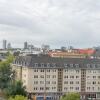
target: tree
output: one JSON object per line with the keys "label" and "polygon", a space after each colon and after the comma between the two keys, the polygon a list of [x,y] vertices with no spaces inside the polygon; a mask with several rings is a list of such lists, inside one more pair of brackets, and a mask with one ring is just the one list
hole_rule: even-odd
{"label": "tree", "polygon": [[80,100],[80,95],[77,93],[69,93],[64,95],[63,95],[61,99],[62,100]]}
{"label": "tree", "polygon": [[0,89],[2,90],[8,87],[10,83],[14,73],[11,68],[10,64],[13,60],[13,56],[11,55],[8,56],[6,61],[1,61],[0,64]]}
{"label": "tree", "polygon": [[13,99],[13,97],[11,97],[7,100],[27,100],[27,98],[21,95],[16,95]]}
{"label": "tree", "polygon": [[26,93],[25,88],[22,83],[21,81],[17,81],[15,84],[11,84],[6,90],[6,94],[9,96],[13,96],[13,97],[17,95],[27,96],[26,95]]}

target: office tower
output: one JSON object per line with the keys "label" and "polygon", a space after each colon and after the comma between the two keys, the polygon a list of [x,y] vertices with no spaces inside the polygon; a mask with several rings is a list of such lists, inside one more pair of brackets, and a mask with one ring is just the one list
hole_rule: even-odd
{"label": "office tower", "polygon": [[7,48],[7,49],[11,49],[11,43],[8,43]]}
{"label": "office tower", "polygon": [[24,49],[27,49],[28,47],[28,43],[26,42],[24,42]]}
{"label": "office tower", "polygon": [[7,41],[5,40],[3,40],[3,49],[7,49],[6,48]]}

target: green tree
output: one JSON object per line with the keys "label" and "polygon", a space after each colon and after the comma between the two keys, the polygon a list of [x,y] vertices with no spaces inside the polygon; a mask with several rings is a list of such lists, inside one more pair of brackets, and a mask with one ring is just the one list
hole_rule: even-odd
{"label": "green tree", "polygon": [[10,83],[12,73],[11,69],[10,64],[7,63],[9,62],[4,62],[0,63],[0,88],[2,91],[5,87],[6,89]]}
{"label": "green tree", "polygon": [[21,95],[16,95],[13,99],[13,97],[11,97],[7,100],[27,100],[27,98]]}
{"label": "green tree", "polygon": [[9,55],[5,61],[1,61],[0,64],[0,95],[4,97],[5,95],[5,89],[8,88],[12,81],[14,74],[14,72],[12,70],[10,65],[13,60],[13,56],[11,55]]}
{"label": "green tree", "polygon": [[69,93],[64,95],[63,95],[61,99],[62,100],[80,100],[80,95],[77,93]]}
{"label": "green tree", "polygon": [[25,88],[22,83],[21,81],[17,81],[16,83],[9,86],[6,90],[6,94],[9,96],[13,96],[13,97],[17,95],[21,95],[26,96],[26,93]]}

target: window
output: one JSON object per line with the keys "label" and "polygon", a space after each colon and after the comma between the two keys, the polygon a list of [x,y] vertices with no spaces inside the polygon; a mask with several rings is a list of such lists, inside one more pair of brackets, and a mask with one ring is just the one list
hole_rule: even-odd
{"label": "window", "polygon": [[68,76],[64,76],[64,78],[68,78]]}
{"label": "window", "polygon": [[34,75],[34,78],[38,78],[38,75]]}
{"label": "window", "polygon": [[68,69],[65,69],[65,72],[68,72]]}
{"label": "window", "polygon": [[87,87],[87,90],[90,90],[90,87]]}
{"label": "window", "polygon": [[73,81],[70,81],[70,84],[73,84]]}
{"label": "window", "polygon": [[73,87],[70,87],[70,90],[73,90]]}
{"label": "window", "polygon": [[64,66],[65,67],[67,68],[68,66],[69,65],[65,63]]}
{"label": "window", "polygon": [[76,70],[76,73],[79,73],[79,70]]}
{"label": "window", "polygon": [[100,84],[100,81],[97,83]]}
{"label": "window", "polygon": [[34,63],[36,64],[33,66],[38,67],[38,63]]}
{"label": "window", "polygon": [[34,87],[34,90],[38,90],[38,87]]}
{"label": "window", "polygon": [[49,90],[50,88],[51,87],[46,87],[46,90]]}
{"label": "window", "polygon": [[95,64],[92,64],[92,68],[95,68],[96,67]]}
{"label": "window", "polygon": [[75,76],[71,76],[69,77],[73,79],[74,77]]}
{"label": "window", "polygon": [[50,63],[47,63],[47,67],[50,67]]}
{"label": "window", "polygon": [[52,87],[52,90],[56,89],[56,87]]}
{"label": "window", "polygon": [[56,75],[53,75],[52,78],[56,78]]}
{"label": "window", "polygon": [[40,90],[44,90],[44,87],[40,87]]}
{"label": "window", "polygon": [[68,84],[68,81],[64,81],[64,84]]}
{"label": "window", "polygon": [[41,67],[44,67],[44,63],[41,63]]}
{"label": "window", "polygon": [[47,75],[47,78],[50,78],[50,75]]}
{"label": "window", "polygon": [[89,64],[87,64],[87,68],[90,68],[92,66]]}
{"label": "window", "polygon": [[76,78],[79,78],[79,76],[76,76]]}
{"label": "window", "polygon": [[96,73],[96,70],[93,70],[93,73]]}
{"label": "window", "polygon": [[99,92],[100,91],[100,87],[98,87]]}
{"label": "window", "polygon": [[52,66],[55,67],[56,67],[56,63],[52,63]]}
{"label": "window", "polygon": [[93,79],[96,79],[96,76],[93,76]]}
{"label": "window", "polygon": [[40,78],[44,78],[44,75],[40,75]]}
{"label": "window", "polygon": [[91,73],[91,70],[88,70],[88,73]]}
{"label": "window", "polygon": [[50,84],[50,81],[46,81],[46,84]]}
{"label": "window", "polygon": [[96,84],[95,80],[94,82],[93,80],[93,84]]}
{"label": "window", "polygon": [[75,67],[78,68],[79,66],[79,64],[75,64]]}
{"label": "window", "polygon": [[92,90],[94,90],[94,87],[92,87]]}
{"label": "window", "polygon": [[44,84],[44,81],[40,81],[40,84]]}
{"label": "window", "polygon": [[76,81],[76,84],[79,84],[79,81]]}
{"label": "window", "polygon": [[70,64],[70,67],[74,67],[73,64]]}
{"label": "window", "polygon": [[100,79],[100,76],[97,77]]}
{"label": "window", "polygon": [[38,72],[38,69],[34,69],[34,72]]}
{"label": "window", "polygon": [[53,69],[52,72],[56,72],[56,69]]}
{"label": "window", "polygon": [[50,69],[47,69],[47,72],[50,72]]}
{"label": "window", "polygon": [[44,72],[44,69],[41,69],[40,72]]}
{"label": "window", "polygon": [[56,84],[56,81],[52,81],[52,84]]}
{"label": "window", "polygon": [[64,87],[64,90],[68,90],[68,88],[66,87]]}
{"label": "window", "polygon": [[79,90],[79,87],[74,88],[77,90]]}
{"label": "window", "polygon": [[34,81],[34,84],[38,84],[38,81]]}

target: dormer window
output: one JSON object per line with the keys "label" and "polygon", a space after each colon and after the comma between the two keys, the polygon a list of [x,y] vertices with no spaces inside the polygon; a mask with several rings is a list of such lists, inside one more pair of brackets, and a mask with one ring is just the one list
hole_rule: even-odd
{"label": "dormer window", "polygon": [[56,67],[56,63],[52,63],[52,66],[55,67]]}
{"label": "dormer window", "polygon": [[64,65],[65,68],[68,68],[68,64],[66,62]]}
{"label": "dormer window", "polygon": [[95,64],[92,64],[92,68],[95,68]]}
{"label": "dormer window", "polygon": [[79,68],[79,64],[75,64],[75,67],[78,68]]}
{"label": "dormer window", "polygon": [[34,66],[37,67],[38,67],[38,63],[35,63]]}
{"label": "dormer window", "polygon": [[87,64],[87,68],[90,68],[92,66],[89,64]]}
{"label": "dormer window", "polygon": [[50,63],[47,63],[47,67],[50,67]]}
{"label": "dormer window", "polygon": [[73,68],[74,67],[73,64],[70,64],[70,67]]}
{"label": "dormer window", "polygon": [[44,67],[44,63],[41,63],[41,67]]}

